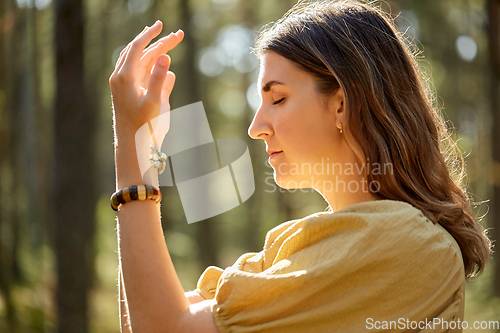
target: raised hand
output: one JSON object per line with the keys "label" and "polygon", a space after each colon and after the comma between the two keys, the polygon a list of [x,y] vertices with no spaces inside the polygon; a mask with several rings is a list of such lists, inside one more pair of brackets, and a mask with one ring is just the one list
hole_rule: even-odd
{"label": "raised hand", "polygon": [[115,133],[117,137],[121,135],[132,136],[141,126],[161,113],[169,111],[169,97],[175,82],[175,76],[173,72],[168,71],[170,64],[170,58],[166,53],[177,46],[183,39],[184,33],[180,30],[160,39],[146,48],[153,38],[159,35],[162,29],[162,23],[158,20],[153,26],[147,27],[138,35],[123,49],[117,62],[114,70],[109,79],[111,89],[114,113]]}

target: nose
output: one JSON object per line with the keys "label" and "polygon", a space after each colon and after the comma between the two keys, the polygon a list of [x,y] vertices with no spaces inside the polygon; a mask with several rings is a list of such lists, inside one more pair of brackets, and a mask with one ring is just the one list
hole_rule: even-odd
{"label": "nose", "polygon": [[270,121],[266,115],[265,111],[261,105],[257,111],[250,126],[248,130],[248,134],[251,138],[256,139],[264,139],[266,135],[273,135],[273,129]]}

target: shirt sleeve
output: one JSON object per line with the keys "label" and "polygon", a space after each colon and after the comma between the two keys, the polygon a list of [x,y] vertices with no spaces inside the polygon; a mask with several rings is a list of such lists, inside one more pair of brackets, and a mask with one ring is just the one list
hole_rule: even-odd
{"label": "shirt sleeve", "polygon": [[[238,270],[256,273],[262,272],[267,267],[272,264],[267,262],[265,254],[269,252],[272,245],[277,237],[283,236],[283,231],[294,225],[296,221],[290,221],[282,224],[269,231],[266,236],[266,240],[262,251],[257,253],[253,252],[242,254],[232,266]],[[215,295],[220,279],[224,271],[220,268],[215,266],[209,266],[200,277],[197,283],[197,287],[195,290],[206,299],[213,299]],[[293,228],[289,233],[294,232]]]}
{"label": "shirt sleeve", "polygon": [[212,312],[219,331],[225,333],[271,332],[275,333],[356,332],[366,331],[369,318],[379,321],[404,319],[421,320],[445,314],[449,318],[460,316],[455,305],[464,301],[453,298],[464,282],[461,256],[454,246],[439,234],[422,237],[421,233],[393,232],[392,236],[366,233],[346,228],[339,234],[320,241],[277,262],[263,271],[241,270],[259,255],[243,257],[239,265],[234,265],[220,272],[215,290]]}
{"label": "shirt sleeve", "polygon": [[223,272],[221,268],[213,266],[209,266],[203,273],[200,277],[197,283],[197,288],[194,290],[206,299],[213,299],[215,295],[216,290],[219,279]]}
{"label": "shirt sleeve", "polygon": [[[200,277],[197,283],[197,287],[195,290],[202,296],[206,299],[213,299],[215,295],[220,279],[224,271],[220,268],[215,266],[209,266]],[[258,271],[262,266],[262,256],[263,252],[258,253],[249,253],[243,254],[233,265],[233,267],[243,268],[241,267],[245,265],[245,269],[251,271]]]}

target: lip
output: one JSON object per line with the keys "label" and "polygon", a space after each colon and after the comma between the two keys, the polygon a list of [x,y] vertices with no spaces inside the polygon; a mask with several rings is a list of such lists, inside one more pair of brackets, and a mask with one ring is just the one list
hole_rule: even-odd
{"label": "lip", "polygon": [[283,151],[267,151],[267,153],[271,156],[269,157],[273,157],[277,155]]}

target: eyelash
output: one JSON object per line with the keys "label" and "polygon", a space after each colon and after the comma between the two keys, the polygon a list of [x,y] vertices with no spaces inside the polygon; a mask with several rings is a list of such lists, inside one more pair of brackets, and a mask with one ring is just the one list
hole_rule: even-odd
{"label": "eyelash", "polygon": [[284,101],[285,98],[282,98],[278,100],[273,102],[273,105],[275,105],[279,104]]}

